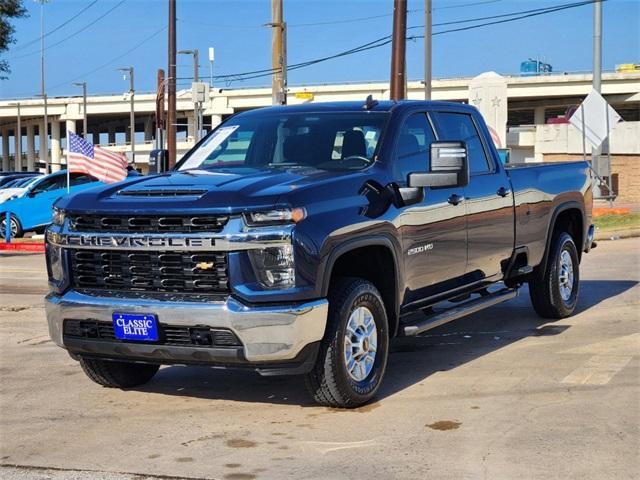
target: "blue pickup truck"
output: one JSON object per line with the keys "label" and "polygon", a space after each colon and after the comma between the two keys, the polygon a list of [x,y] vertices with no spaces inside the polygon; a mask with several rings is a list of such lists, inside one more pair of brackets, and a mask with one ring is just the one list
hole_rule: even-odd
{"label": "blue pickup truck", "polygon": [[515,297],[521,285],[528,284],[534,310],[546,319],[571,316],[578,298],[580,259],[593,246],[592,179],[587,162],[504,167],[481,116],[472,106],[442,102],[379,102],[369,99],[365,102],[316,104],[262,109],[236,114],[204,138],[170,172],[79,193],[59,200],[45,238],[50,290],[45,302],[51,338],[73,356],[92,380],[106,387],[126,388],[149,382],[161,364],[208,365],[227,368],[250,368],[264,375],[303,374],[309,391],[318,404],[353,408],[372,399],[384,377],[391,337],[419,335],[429,329]]}

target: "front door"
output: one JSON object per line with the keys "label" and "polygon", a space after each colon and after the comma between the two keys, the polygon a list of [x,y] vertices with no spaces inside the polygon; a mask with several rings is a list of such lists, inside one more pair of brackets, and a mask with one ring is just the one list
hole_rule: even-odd
{"label": "front door", "polygon": [[[465,207],[463,199],[464,191],[461,187],[440,189],[424,188],[424,199],[419,203],[404,207],[397,220],[402,239],[406,289],[403,304],[413,303],[459,286],[466,269],[467,257],[467,237]],[[395,180],[402,186],[406,186],[407,176],[410,172],[427,171],[430,146],[436,139],[426,113],[414,113],[406,119],[399,136],[393,163]]]}

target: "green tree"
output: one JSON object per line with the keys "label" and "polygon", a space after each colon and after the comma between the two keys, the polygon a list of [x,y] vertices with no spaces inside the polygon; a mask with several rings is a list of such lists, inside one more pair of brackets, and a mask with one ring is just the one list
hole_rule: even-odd
{"label": "green tree", "polygon": [[[9,20],[27,16],[27,12],[22,3],[22,0],[0,0],[0,54],[2,54],[8,50],[10,44],[15,42],[14,34],[15,29]],[[9,63],[5,60],[0,60],[0,80],[8,78],[5,76],[10,72]]]}

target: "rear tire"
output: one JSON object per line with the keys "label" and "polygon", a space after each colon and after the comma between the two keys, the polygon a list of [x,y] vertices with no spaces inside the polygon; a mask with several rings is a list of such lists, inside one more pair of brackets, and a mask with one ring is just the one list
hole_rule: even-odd
{"label": "rear tire", "polygon": [[381,295],[373,284],[365,280],[357,278],[339,278],[332,286],[329,296],[329,315],[326,330],[314,368],[306,377],[306,387],[316,402],[327,407],[353,408],[364,404],[374,396],[380,386],[387,364],[389,338],[387,315]]}
{"label": "rear tire", "polygon": [[159,365],[124,362],[81,358],[79,361],[82,368],[86,375],[94,382],[105,387],[112,388],[129,388],[141,385],[146,383],[153,378],[159,369]]}
{"label": "rear tire", "polygon": [[537,268],[545,267],[544,273],[538,273],[533,280],[529,282],[529,293],[535,311],[543,318],[560,319],[570,316],[574,311],[577,303],[579,288],[579,263],[578,252],[572,237],[566,232],[555,233],[551,243],[546,265]]}

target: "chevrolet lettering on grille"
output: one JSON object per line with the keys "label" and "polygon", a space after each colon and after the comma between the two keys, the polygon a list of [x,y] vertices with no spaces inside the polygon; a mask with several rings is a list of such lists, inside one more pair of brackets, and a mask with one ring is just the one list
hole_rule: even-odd
{"label": "chevrolet lettering on grille", "polygon": [[215,239],[211,238],[187,237],[140,236],[108,236],[86,235],[61,235],[62,242],[67,246],[72,247],[120,247],[129,249],[144,248],[210,248],[215,247]]}

